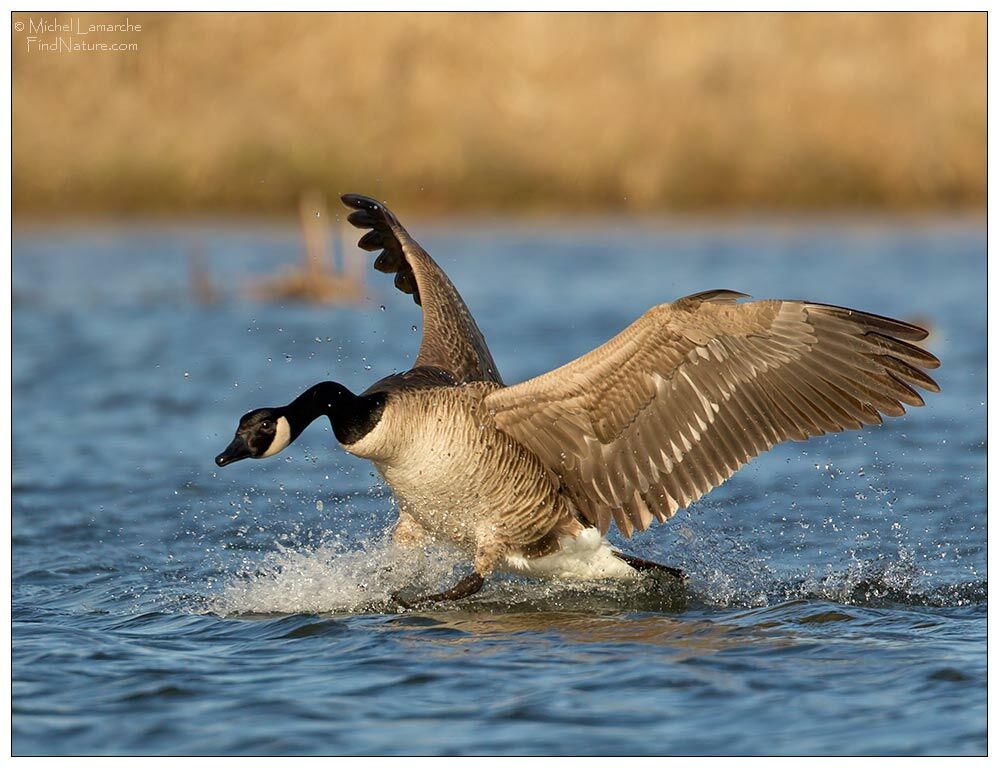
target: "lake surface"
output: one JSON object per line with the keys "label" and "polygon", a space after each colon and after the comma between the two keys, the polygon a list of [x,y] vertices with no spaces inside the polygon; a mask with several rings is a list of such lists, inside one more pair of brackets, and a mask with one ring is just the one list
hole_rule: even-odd
{"label": "lake surface", "polygon": [[[623,544],[637,555],[683,567],[691,579],[681,595],[656,584],[570,586],[498,576],[473,599],[424,611],[398,612],[386,599],[405,582],[439,586],[467,566],[450,550],[405,556],[388,543],[394,503],[368,463],[345,454],[319,421],[279,458],[216,469],[212,458],[228,443],[240,415],[253,407],[283,404],[315,382],[335,378],[357,391],[383,375],[408,368],[418,347],[419,308],[391,287],[391,278],[367,270],[367,301],[351,308],[259,303],[247,297],[246,285],[300,258],[299,234],[293,227],[202,224],[23,230],[15,233],[13,253],[13,749],[15,754],[983,754],[986,749],[986,243],[984,225],[960,221],[790,223],[764,220],[723,226],[553,222],[549,225],[412,223],[410,228],[444,266],[476,315],[507,382],[517,382],[568,361],[611,337],[652,305],[709,288],[734,288],[759,297],[806,298],[930,323],[942,393],[885,426],[777,447],[675,518]],[[190,254],[198,254],[222,300],[198,304],[188,287]]]}

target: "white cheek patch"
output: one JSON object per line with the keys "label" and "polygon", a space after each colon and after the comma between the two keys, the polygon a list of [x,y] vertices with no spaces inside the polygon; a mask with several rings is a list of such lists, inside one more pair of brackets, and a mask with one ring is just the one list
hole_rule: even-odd
{"label": "white cheek patch", "polygon": [[277,419],[275,435],[267,451],[262,454],[260,458],[264,458],[272,456],[283,450],[290,442],[290,425],[286,417],[282,416]]}

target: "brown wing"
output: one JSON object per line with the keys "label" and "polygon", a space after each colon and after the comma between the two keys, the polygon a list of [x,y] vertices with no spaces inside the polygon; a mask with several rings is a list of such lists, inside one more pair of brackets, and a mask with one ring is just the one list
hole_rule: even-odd
{"label": "brown wing", "polygon": [[395,284],[398,289],[413,296],[414,300],[423,309],[423,333],[421,345],[414,367],[427,366],[440,368],[453,374],[457,382],[488,381],[503,383],[485,341],[465,303],[446,275],[421,246],[409,235],[389,209],[377,201],[361,195],[349,194],[341,196],[343,203],[354,210],[347,220],[357,228],[370,230],[359,239],[358,246],[368,251],[383,250],[373,264],[381,272],[395,273]]}
{"label": "brown wing", "polygon": [[606,344],[552,372],[491,394],[484,401],[499,428],[533,450],[557,474],[585,517],[605,533],[613,519],[625,536],[669,517],[727,479],[748,460],[780,442],[881,423],[881,415],[903,415],[904,405],[924,405],[913,385],[937,393],[938,385],[921,370],[939,367],[937,358],[908,342],[924,339],[926,331],[896,320],[827,305],[775,300],[737,304],[734,291],[711,291],[655,307]]}

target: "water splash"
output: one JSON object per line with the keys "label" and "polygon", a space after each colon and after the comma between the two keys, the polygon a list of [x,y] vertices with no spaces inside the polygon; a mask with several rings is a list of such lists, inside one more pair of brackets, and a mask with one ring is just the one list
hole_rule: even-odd
{"label": "water splash", "polygon": [[364,541],[359,549],[348,550],[341,544],[328,544],[309,549],[299,550],[278,545],[277,551],[267,554],[257,565],[242,568],[223,584],[221,591],[206,601],[207,612],[223,615],[357,612],[367,610],[383,610],[393,605],[390,597],[396,590],[413,586],[430,591],[451,577],[455,569],[462,561],[457,553],[441,547],[430,547],[420,550],[407,550],[397,546],[386,536]]}
{"label": "water splash", "polygon": [[[987,599],[987,580],[925,587],[926,571],[918,567],[912,552],[903,548],[895,555],[881,555],[869,560],[854,559],[844,568],[829,568],[822,574],[781,571],[743,544],[733,543],[731,552],[715,550],[713,559],[692,557],[683,563],[691,578],[685,587],[648,577],[636,583],[548,581],[494,574],[483,592],[458,604],[434,605],[427,610],[439,611],[473,607],[482,611],[568,610],[598,613],[627,610],[676,612],[695,604],[717,607],[766,607],[797,600],[820,600],[856,606],[963,606]],[[388,534],[362,542],[360,548],[349,549],[339,542],[301,549],[279,546],[256,562],[248,562],[222,583],[221,589],[203,600],[199,612],[230,616],[318,613],[396,612],[391,595],[399,590],[418,595],[434,592],[453,583],[468,567],[467,556],[440,545],[411,551],[394,545]]]}
{"label": "water splash", "polygon": [[951,584],[939,584],[928,586],[935,574],[918,565],[913,552],[905,547],[900,547],[896,555],[881,554],[870,560],[854,559],[846,569],[831,569],[821,577],[804,579],[794,590],[796,597],[808,599],[822,599],[847,605],[872,606],[906,605],[913,606],[958,607],[987,600],[987,581],[983,579]]}
{"label": "water splash", "polygon": [[[627,611],[682,611],[691,606],[760,608],[797,600],[818,600],[858,606],[961,606],[986,600],[987,582],[975,572],[964,582],[956,573],[944,580],[897,522],[883,532],[865,529],[841,550],[829,544],[844,536],[840,530],[827,538],[794,519],[741,532],[713,510],[710,519],[689,518],[655,536],[619,543],[640,556],[683,568],[690,578],[679,594],[675,584],[661,584],[648,577],[637,583],[544,581],[493,574],[481,593],[460,603],[467,608],[492,611],[533,610]],[[244,557],[240,566],[222,566],[221,588],[205,596],[197,610],[228,616],[258,614],[395,612],[392,594],[400,589],[408,596],[435,592],[452,585],[469,569],[468,555],[438,544],[411,551],[394,545],[388,533],[363,534],[346,542],[321,536],[303,541],[299,535],[283,537],[270,546],[259,540],[255,544],[274,551]],[[813,560],[825,547],[828,559],[824,567]],[[446,611],[456,606],[434,605],[426,610]],[[671,544],[664,540],[667,534],[676,538]],[[321,501],[309,504],[322,511]]]}
{"label": "water splash", "polygon": [[[220,590],[200,601],[197,612],[234,616],[310,613],[336,613],[393,612],[399,610],[392,598],[394,591],[403,590],[405,594],[428,594],[449,586],[468,568],[468,557],[452,549],[434,545],[417,550],[404,549],[393,544],[387,535],[363,542],[359,549],[349,550],[339,543],[298,550],[281,546],[254,564],[245,565],[223,582]],[[595,613],[623,610],[672,611],[686,608],[686,596],[676,582],[648,577],[637,583],[600,582],[542,581],[496,573],[483,592],[459,602],[427,606],[427,610],[439,611],[475,609],[488,612],[571,610]]]}

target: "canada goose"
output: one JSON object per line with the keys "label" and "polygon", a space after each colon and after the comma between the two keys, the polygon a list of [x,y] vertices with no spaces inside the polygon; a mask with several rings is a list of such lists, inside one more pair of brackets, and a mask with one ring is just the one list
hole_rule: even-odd
{"label": "canada goose", "polygon": [[215,460],[220,467],[247,457],[266,458],[284,450],[316,417],[328,416],[337,440],[352,454],[370,459],[395,493],[400,513],[393,538],[402,545],[415,545],[428,538],[452,541],[471,555],[475,570],[448,590],[401,604],[458,599],[475,593],[494,569],[549,576],[635,578],[640,570],[660,567],[682,578],[682,573],[614,551],[603,538],[613,521],[625,538],[671,516],[720,484],[753,457],[781,442],[882,423],[881,414],[897,416],[924,402],[913,386],[938,393],[938,385],[920,369],[936,369],[940,361],[912,343],[926,337],[923,329],[897,320],[825,304],[778,300],[737,302],[746,295],[729,290],[709,290],[652,308],[610,341],[560,368],[520,384],[505,386],[479,329],[451,281],[384,205],[368,197],[343,195],[351,224],[366,231],[358,245],[368,251],[381,250],[374,268],[395,275],[395,285],[422,306],[424,333],[413,369],[384,378],[357,396],[335,381],[316,384],[286,406],[253,410],[242,417],[232,443]]}

